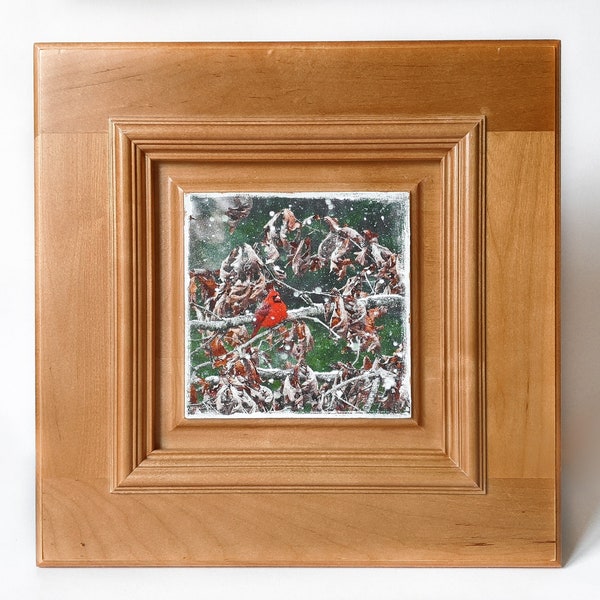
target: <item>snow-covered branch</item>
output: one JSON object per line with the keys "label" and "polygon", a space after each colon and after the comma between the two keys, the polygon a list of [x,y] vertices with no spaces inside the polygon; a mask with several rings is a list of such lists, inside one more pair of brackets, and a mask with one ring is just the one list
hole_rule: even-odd
{"label": "snow-covered branch", "polygon": [[[385,383],[387,387],[393,387],[396,375],[382,368],[378,368],[365,371],[356,376],[344,380],[340,380],[331,388],[327,392],[327,394],[335,393],[337,390],[342,389],[348,385],[361,380],[367,380],[375,378]],[[293,374],[294,369],[257,368],[257,370],[263,379],[273,379],[282,380]],[[335,382],[339,377],[342,372],[339,370],[333,370],[329,371],[312,371],[317,380],[328,382]]]}
{"label": "snow-covered branch", "polygon": [[[294,371],[293,369],[258,368],[258,373],[264,379],[270,379],[283,380],[287,377],[292,375]],[[333,370],[331,371],[313,371],[314,374],[317,380],[326,381],[334,381],[339,376],[340,372],[339,370]]]}
{"label": "snow-covered branch", "polygon": [[[253,323],[254,319],[254,315],[250,313],[216,320],[189,320],[189,328],[213,331],[225,331],[229,329]],[[382,307],[389,308],[402,306],[404,301],[404,296],[397,294],[376,294],[355,300],[359,304],[363,304],[367,310],[377,307]],[[288,310],[287,320],[299,320],[320,317],[324,317],[325,313],[325,305],[320,303],[309,306]]]}

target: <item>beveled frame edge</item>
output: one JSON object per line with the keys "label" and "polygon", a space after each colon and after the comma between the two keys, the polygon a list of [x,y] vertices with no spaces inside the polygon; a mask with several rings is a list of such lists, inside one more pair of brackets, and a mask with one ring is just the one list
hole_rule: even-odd
{"label": "beveled frame edge", "polygon": [[555,316],[555,338],[557,342],[555,352],[555,365],[554,369],[556,381],[555,386],[554,408],[555,412],[555,491],[554,495],[555,507],[556,553],[556,567],[562,567],[562,506],[561,487],[562,477],[561,473],[562,459],[561,428],[561,409],[562,401],[561,392],[562,386],[561,363],[562,356],[561,339],[561,202],[561,91],[561,40],[554,40],[554,49],[556,57],[555,98],[555,151],[554,155],[555,165],[555,233],[554,239],[555,245],[555,296],[554,300]]}
{"label": "beveled frame edge", "polygon": [[[384,118],[202,121],[195,119],[112,118],[110,128],[113,201],[116,338],[115,392],[113,418],[114,438],[111,481],[112,492],[201,492],[230,491],[275,492],[412,492],[485,493],[485,417],[484,268],[485,212],[484,208],[485,120],[480,117],[424,119]],[[210,159],[245,160],[323,160],[325,156],[343,160],[386,156],[429,156],[440,159],[443,187],[444,249],[453,248],[444,258],[444,347],[445,361],[444,406],[444,446],[427,451],[345,452],[324,455],[323,451],[207,452],[160,450],[155,444],[154,351],[153,274],[152,171],[157,161]],[[302,480],[302,472],[308,468],[323,475],[310,483]],[[268,472],[270,484],[259,483],[254,474]],[[227,468],[227,477],[214,475]]]}

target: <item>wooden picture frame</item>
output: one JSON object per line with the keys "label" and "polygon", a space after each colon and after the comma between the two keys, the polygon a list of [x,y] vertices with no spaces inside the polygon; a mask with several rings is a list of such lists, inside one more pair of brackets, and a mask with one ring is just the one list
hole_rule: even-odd
{"label": "wooden picture frame", "polygon": [[[497,42],[186,44],[41,44],[36,46],[37,432],[38,564],[42,566],[296,565],[303,566],[560,566],[559,497],[559,362],[558,41]],[[410,419],[189,420],[184,415],[183,195],[189,192],[356,191],[409,191],[411,200],[411,309],[413,414]]]}

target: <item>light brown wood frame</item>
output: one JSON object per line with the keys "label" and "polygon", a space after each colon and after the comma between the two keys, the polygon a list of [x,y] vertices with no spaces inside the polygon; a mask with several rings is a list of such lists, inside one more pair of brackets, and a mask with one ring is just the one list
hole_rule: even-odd
{"label": "light brown wood frame", "polygon": [[[137,565],[402,565],[559,566],[558,157],[558,42],[534,42],[271,44],[46,44],[36,46],[36,115],[38,564],[46,566]],[[411,195],[411,302],[413,409],[412,419],[185,420],[184,413],[183,195],[187,192],[250,191],[354,191],[409,191]]]}

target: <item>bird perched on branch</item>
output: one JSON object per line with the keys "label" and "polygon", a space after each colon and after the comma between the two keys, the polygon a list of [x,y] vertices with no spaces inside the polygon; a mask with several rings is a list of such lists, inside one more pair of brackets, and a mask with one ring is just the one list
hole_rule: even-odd
{"label": "bird perched on branch", "polygon": [[287,318],[287,308],[276,289],[271,289],[263,302],[258,308],[255,314],[254,327],[251,337],[255,336],[261,328],[270,328],[277,325]]}

